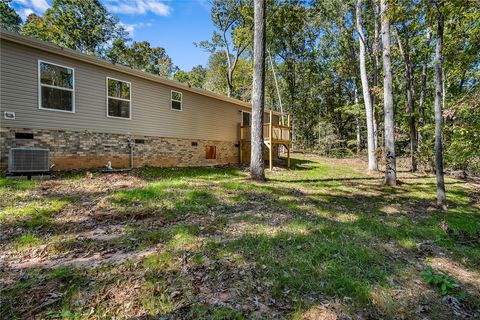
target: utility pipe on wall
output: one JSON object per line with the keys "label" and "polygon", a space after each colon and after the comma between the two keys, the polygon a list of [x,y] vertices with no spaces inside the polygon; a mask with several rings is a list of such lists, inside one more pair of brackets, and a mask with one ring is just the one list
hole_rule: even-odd
{"label": "utility pipe on wall", "polygon": [[130,138],[128,140],[128,146],[130,149],[130,169],[133,169],[134,167],[134,149],[135,143],[134,139]]}

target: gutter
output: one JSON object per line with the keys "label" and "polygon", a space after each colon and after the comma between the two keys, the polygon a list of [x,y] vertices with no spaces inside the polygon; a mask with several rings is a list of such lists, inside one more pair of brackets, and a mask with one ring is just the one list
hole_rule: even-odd
{"label": "gutter", "polygon": [[[250,109],[252,108],[251,104],[232,98],[220,95],[204,89],[192,87],[177,81],[168,79],[124,66],[123,65],[113,64],[105,60],[70,49],[61,47],[52,43],[25,36],[12,32],[0,29],[0,39],[8,41],[69,58],[126,74],[178,89],[187,91],[236,105],[245,108]],[[282,113],[274,112],[274,114],[280,115]]]}

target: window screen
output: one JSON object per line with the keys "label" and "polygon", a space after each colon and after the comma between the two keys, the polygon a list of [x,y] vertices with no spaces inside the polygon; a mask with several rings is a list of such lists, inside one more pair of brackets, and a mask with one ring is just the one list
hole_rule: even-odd
{"label": "window screen", "polygon": [[130,82],[128,82],[110,78],[107,78],[107,113],[109,117],[116,117],[130,119],[131,115],[131,86]]}
{"label": "window screen", "polygon": [[182,93],[180,92],[175,91],[171,91],[171,108],[174,110],[182,111]]}
{"label": "window screen", "polygon": [[39,107],[43,109],[48,109],[60,111],[74,112],[74,72],[73,68],[66,67],[42,61],[39,61]]}

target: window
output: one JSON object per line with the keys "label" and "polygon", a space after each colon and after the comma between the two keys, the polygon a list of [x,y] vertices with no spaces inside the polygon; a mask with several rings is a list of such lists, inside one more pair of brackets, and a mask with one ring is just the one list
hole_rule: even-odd
{"label": "window", "polygon": [[250,126],[251,124],[251,114],[250,112],[242,111],[242,126]]}
{"label": "window", "polygon": [[181,111],[182,109],[182,94],[181,92],[173,91],[172,89],[171,94],[171,109],[174,110]]}
{"label": "window", "polygon": [[42,61],[39,60],[38,64],[39,92],[39,108],[66,112],[75,112],[74,99],[74,69],[55,64]]}
{"label": "window", "polygon": [[107,77],[107,116],[127,119],[131,119],[131,83],[126,81],[119,80]]}

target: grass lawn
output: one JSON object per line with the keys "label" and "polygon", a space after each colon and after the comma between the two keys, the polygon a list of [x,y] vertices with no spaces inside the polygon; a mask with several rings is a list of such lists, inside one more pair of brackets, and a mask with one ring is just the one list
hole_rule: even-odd
{"label": "grass lawn", "polygon": [[[248,180],[246,171],[239,168],[192,168],[172,169],[144,168],[131,173],[107,174],[85,172],[60,176],[48,181],[35,181],[0,179],[1,318],[94,319],[374,319],[480,319],[480,184],[474,181],[446,179],[449,212],[439,211],[433,206],[436,194],[434,175],[399,173],[400,186],[393,188],[382,186],[382,174],[366,174],[366,165],[358,160],[344,160],[297,156],[292,170],[279,169],[267,174],[268,183],[254,183]],[[433,269],[435,284],[426,284],[422,271]]]}

